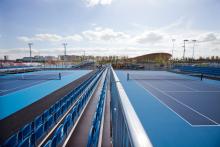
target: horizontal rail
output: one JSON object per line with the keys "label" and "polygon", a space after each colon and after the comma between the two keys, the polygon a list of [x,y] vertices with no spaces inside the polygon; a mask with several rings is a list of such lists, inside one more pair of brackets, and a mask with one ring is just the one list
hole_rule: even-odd
{"label": "horizontal rail", "polygon": [[130,136],[130,141],[132,146],[137,147],[151,147],[152,145],[149,138],[144,129],[133,107],[130,102],[128,97],[114,70],[111,68],[115,84],[118,92],[121,105],[125,120],[126,126],[127,124],[128,134],[129,132],[128,136]]}

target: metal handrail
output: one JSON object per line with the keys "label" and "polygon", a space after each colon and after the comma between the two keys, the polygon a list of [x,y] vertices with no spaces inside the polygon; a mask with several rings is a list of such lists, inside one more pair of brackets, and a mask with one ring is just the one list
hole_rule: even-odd
{"label": "metal handrail", "polygon": [[122,108],[127,125],[131,143],[134,147],[152,147],[152,145],[149,138],[144,129],[133,107],[131,104],[129,99],[125,91],[116,74],[112,67],[111,69],[114,77],[114,78],[117,90],[118,90],[119,97],[121,102]]}

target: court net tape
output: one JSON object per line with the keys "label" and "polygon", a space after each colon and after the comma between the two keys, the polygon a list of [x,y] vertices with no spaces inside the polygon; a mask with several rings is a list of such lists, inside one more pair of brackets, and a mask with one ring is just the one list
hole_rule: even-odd
{"label": "court net tape", "polygon": [[127,73],[127,80],[176,80],[191,81],[195,81],[202,80],[202,78],[203,78],[201,74],[192,74],[176,75],[161,75],[157,74],[155,75],[143,74],[139,74]]}
{"label": "court net tape", "polygon": [[0,80],[60,80],[61,78],[61,74],[59,73],[55,73],[51,74],[5,74],[0,75]]}

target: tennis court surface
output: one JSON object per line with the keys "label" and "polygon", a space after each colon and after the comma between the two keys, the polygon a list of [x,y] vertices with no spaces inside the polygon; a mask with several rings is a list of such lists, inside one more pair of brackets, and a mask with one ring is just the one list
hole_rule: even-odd
{"label": "tennis court surface", "polygon": [[[1,76],[0,79],[0,120],[23,108],[29,105],[47,95],[77,79],[86,74],[90,72],[90,70],[77,70],[73,71],[63,70],[53,70],[55,71],[49,70],[51,71],[41,71],[28,73],[11,75]],[[61,79],[59,79],[59,73],[61,73]]]}
{"label": "tennis court surface", "polygon": [[[220,146],[220,81],[209,80],[207,79],[200,80],[200,77],[195,77],[177,74],[164,71],[115,71],[130,100],[146,131],[154,146]],[[129,80],[127,75],[129,72]]]}
{"label": "tennis court surface", "polygon": [[71,74],[71,72],[65,71],[35,71],[37,72],[33,72],[18,74],[8,74],[1,76],[0,77],[0,96],[2,96],[10,93],[13,92],[26,88],[51,80],[60,80],[59,73],[61,76],[61,78]]}

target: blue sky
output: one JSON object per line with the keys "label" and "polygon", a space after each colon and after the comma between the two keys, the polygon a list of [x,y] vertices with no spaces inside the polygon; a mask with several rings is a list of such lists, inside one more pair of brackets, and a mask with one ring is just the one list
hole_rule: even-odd
{"label": "blue sky", "polygon": [[[62,42],[67,42],[67,53],[81,55],[85,49],[87,55],[118,55],[133,56],[160,51],[165,52],[171,52],[172,48],[172,38],[176,39],[175,44],[174,57],[181,57],[183,49],[182,47],[184,39],[196,39],[195,53],[196,57],[217,55],[220,56],[220,0],[186,0],[182,1],[176,0],[0,0],[0,58],[3,58],[3,55],[8,55],[12,59],[28,56],[28,42],[33,42],[33,55],[58,55],[63,54]],[[190,40],[186,46],[187,51],[186,56],[192,57],[192,48],[193,44]]]}

